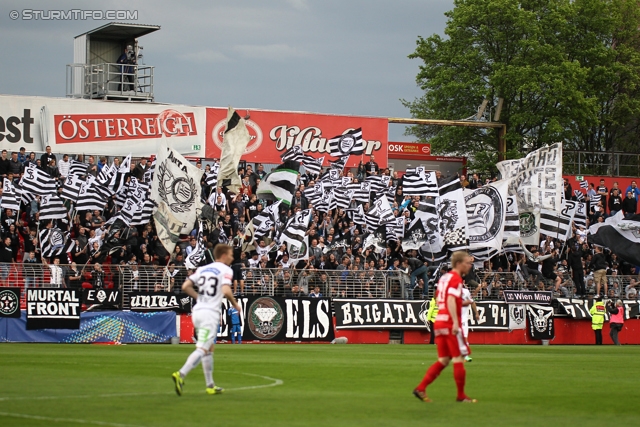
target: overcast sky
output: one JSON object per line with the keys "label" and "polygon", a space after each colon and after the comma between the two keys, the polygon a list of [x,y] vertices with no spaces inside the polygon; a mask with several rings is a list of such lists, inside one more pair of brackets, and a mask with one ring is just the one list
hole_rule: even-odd
{"label": "overcast sky", "polygon": [[[138,23],[160,25],[162,30],[140,38],[139,44],[144,46],[144,63],[155,66],[155,95],[158,102],[211,106],[227,106],[392,117],[409,117],[409,112],[400,103],[399,98],[412,99],[422,94],[414,81],[421,61],[406,58],[414,51],[418,35],[426,37],[434,33],[442,33],[446,22],[444,12],[453,8],[453,0],[244,0],[234,2],[203,0],[183,2],[171,1],[48,1],[22,0],[0,2],[0,38],[3,42],[3,58],[0,62],[0,94],[65,96],[65,66],[73,61],[73,37],[110,22],[97,20],[53,21],[10,19],[10,12],[27,8],[42,10],[98,9],[103,10],[138,10]],[[403,135],[403,126],[391,125],[390,140],[411,140]]]}

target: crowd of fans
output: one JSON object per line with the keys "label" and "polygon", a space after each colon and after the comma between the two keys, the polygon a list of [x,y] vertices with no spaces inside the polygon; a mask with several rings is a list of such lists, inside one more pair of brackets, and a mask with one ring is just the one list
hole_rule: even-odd
{"label": "crowd of fans", "polygon": [[[399,244],[390,241],[382,250],[364,246],[366,231],[353,221],[353,210],[336,209],[326,213],[314,211],[309,229],[309,260],[291,262],[285,245],[276,247],[274,227],[250,248],[244,238],[247,225],[271,203],[256,197],[256,189],[267,172],[262,164],[242,166],[239,170],[242,186],[237,196],[206,184],[206,174],[210,172],[213,161],[204,165],[198,160],[195,165],[205,171],[201,184],[203,199],[212,209],[202,211],[210,225],[203,237],[206,247],[204,263],[211,262],[213,247],[218,243],[228,243],[234,247],[234,291],[238,294],[267,294],[316,297],[321,296],[420,298],[429,295],[440,272],[441,263],[427,258],[419,251],[403,251]],[[123,230],[118,248],[108,256],[100,250],[108,235],[107,221],[119,211],[113,196],[102,211],[74,212],[70,201],[64,201],[71,213],[65,220],[39,221],[39,199],[21,206],[19,213],[3,208],[1,219],[3,238],[0,247],[0,285],[9,284],[12,268],[10,263],[24,263],[20,279],[26,286],[39,286],[43,281],[59,286],[124,287],[129,290],[152,291],[177,291],[189,273],[184,258],[196,248],[197,229],[182,240],[170,254],[159,239],[153,222]],[[609,297],[637,298],[637,278],[640,268],[620,261],[614,252],[592,248],[587,239],[588,225],[601,221],[620,210],[629,215],[635,213],[640,192],[634,181],[622,200],[620,188],[592,187],[586,192],[589,214],[587,228],[574,228],[572,237],[566,242],[548,238],[528,249],[532,255],[528,257],[521,253],[507,252],[477,264],[466,280],[480,298],[500,298],[504,289],[551,289],[557,297],[601,293]],[[26,165],[34,164],[62,183],[69,172],[70,156],[62,155],[60,161],[48,146],[43,154],[3,151],[0,161],[0,176],[18,183]],[[395,199],[391,206],[395,216],[404,216],[406,229],[414,217],[421,197],[403,196],[402,180],[397,171],[379,167],[372,154],[368,162],[344,173],[357,182],[371,175],[386,174],[390,176],[390,186],[397,186]],[[38,230],[54,227],[70,232],[75,245],[69,254],[48,260],[41,257]],[[303,171],[298,177],[295,194],[290,206],[280,204],[279,222],[283,224],[297,211],[313,207],[303,193],[318,177]],[[96,176],[107,163],[107,158],[77,155],[74,160],[88,163],[88,173]],[[145,158],[131,162],[131,175],[142,181],[151,163]],[[496,178],[482,180],[476,173],[461,178],[462,185],[470,189],[482,187]],[[565,182],[565,198],[576,198],[569,182]],[[594,195],[600,196],[600,202],[590,202]],[[109,159],[119,165],[123,158]],[[444,179],[438,171],[437,179]]]}

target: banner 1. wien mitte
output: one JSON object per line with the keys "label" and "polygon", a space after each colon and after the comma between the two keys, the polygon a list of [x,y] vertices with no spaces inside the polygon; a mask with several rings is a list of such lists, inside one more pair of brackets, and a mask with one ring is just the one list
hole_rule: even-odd
{"label": "banner 1. wien mitte", "polygon": [[80,325],[81,303],[81,296],[78,290],[72,289],[51,289],[43,288],[41,289],[28,289],[26,301],[26,316],[27,320],[26,325],[26,330],[43,329],[78,329]]}

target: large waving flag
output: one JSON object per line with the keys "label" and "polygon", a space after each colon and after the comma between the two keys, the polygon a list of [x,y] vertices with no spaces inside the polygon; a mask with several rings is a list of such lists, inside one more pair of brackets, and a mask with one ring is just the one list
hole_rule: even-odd
{"label": "large waving flag", "polygon": [[220,168],[218,174],[218,186],[226,187],[231,192],[237,194],[242,184],[239,176],[237,170],[240,159],[246,148],[250,140],[250,136],[244,119],[240,117],[234,109],[229,107],[227,114],[227,121],[226,128],[224,132],[220,163]]}
{"label": "large waving flag", "polygon": [[299,163],[292,161],[287,161],[277,167],[262,180],[259,185],[256,192],[258,198],[269,200],[279,200],[286,205],[290,205],[296,189],[296,182],[298,177]]}

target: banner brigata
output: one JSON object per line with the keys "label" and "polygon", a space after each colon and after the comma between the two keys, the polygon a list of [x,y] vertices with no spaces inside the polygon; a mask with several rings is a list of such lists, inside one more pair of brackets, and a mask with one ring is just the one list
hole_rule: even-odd
{"label": "banner brigata", "polygon": [[26,330],[45,329],[78,329],[80,325],[81,303],[81,296],[78,290],[74,289],[44,288],[38,289],[27,289],[26,304]]}
{"label": "banner brigata", "polygon": [[0,317],[19,318],[21,314],[20,309],[20,302],[21,288],[0,288]]}
{"label": "banner brigata", "polygon": [[[331,310],[331,300],[327,298],[289,298],[263,296],[259,297],[242,297],[237,300],[242,308],[242,318],[241,331],[243,340],[250,341],[293,341],[297,342],[330,341],[334,339]],[[230,306],[227,300],[223,298],[222,315],[222,320],[218,337],[222,339],[230,339],[231,323],[227,310]]]}
{"label": "banner brigata", "polygon": [[526,291],[504,290],[503,293],[505,302],[509,304],[551,304],[552,295],[552,291]]}
{"label": "banner brigata", "polygon": [[426,312],[428,308],[428,301],[418,300],[369,299],[333,299],[336,322],[336,329],[422,329],[426,329]]}
{"label": "banner brigata", "polygon": [[[590,309],[594,302],[594,300],[584,299],[558,298],[557,300],[559,304],[558,309],[560,314],[564,314],[572,318],[580,320],[591,320]],[[625,319],[632,319],[640,316],[640,303],[635,300],[623,300],[623,305],[625,309]],[[608,321],[609,317],[608,312],[605,312],[605,320]]]}
{"label": "banner brigata", "polygon": [[92,289],[84,289],[83,296],[83,303],[89,306],[94,305],[100,305],[104,307],[117,308],[121,308],[122,304],[122,295],[120,290],[108,289],[102,289],[98,290]]}
{"label": "banner brigata", "polygon": [[168,292],[131,292],[127,294],[129,296],[130,308],[133,311],[159,311],[172,310],[181,313],[190,313],[191,311],[192,301],[190,296],[184,293],[176,294]]}

